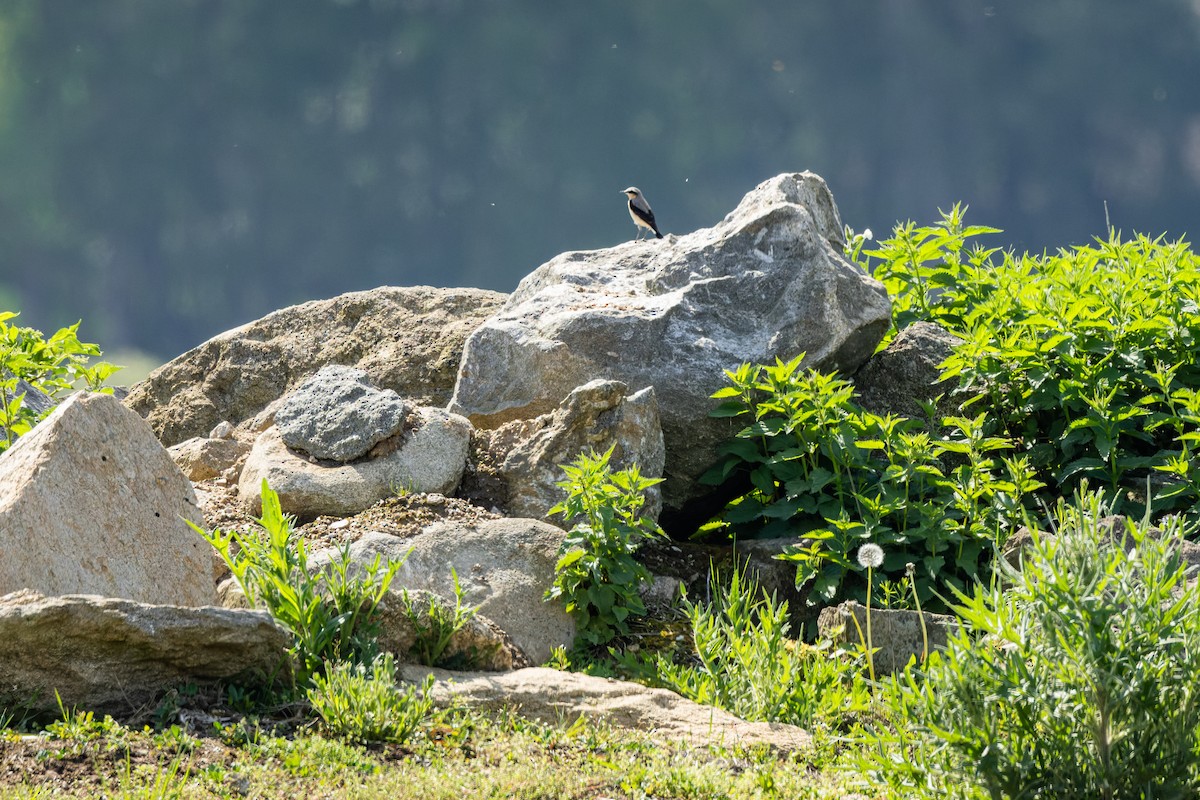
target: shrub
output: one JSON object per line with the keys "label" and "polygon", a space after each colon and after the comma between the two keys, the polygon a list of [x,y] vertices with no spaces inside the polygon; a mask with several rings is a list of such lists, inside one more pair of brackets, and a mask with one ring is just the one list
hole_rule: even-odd
{"label": "shrub", "polygon": [[958,205],[935,226],[916,228],[911,222],[895,228],[893,236],[864,254],[864,264],[885,283],[893,300],[893,322],[897,330],[919,319],[938,323],[964,339],[943,366],[942,380],[955,382],[972,414],[984,413],[988,434],[1008,440],[1058,496],[1069,496],[1085,479],[1104,490],[1118,511],[1140,515],[1145,510],[1144,479],[1155,470],[1171,487],[1157,494],[1158,510],[1191,509],[1200,499],[1200,487],[1191,476],[1200,465],[1193,450],[1200,416],[1194,393],[1200,386],[1200,313],[1200,262],[1185,242],[1137,237],[1126,241],[1113,231],[1108,239],[1035,257],[966,246],[967,239],[996,229],[964,226]]}
{"label": "shrub", "polygon": [[57,399],[81,382],[90,390],[100,390],[102,385],[118,368],[104,361],[88,366],[92,359],[101,354],[97,345],[79,341],[77,334],[79,323],[57,331],[48,339],[35,329],[10,325],[9,321],[18,315],[12,312],[0,312],[0,453],[8,449],[18,437],[29,430],[40,420],[40,416],[24,402],[26,394],[22,382]]}
{"label": "shrub", "polygon": [[644,537],[662,534],[657,524],[639,515],[645,501],[644,492],[662,480],[642,477],[636,466],[614,472],[609,464],[613,448],[602,454],[586,454],[562,468],[568,477],[558,485],[567,490],[567,497],[550,511],[560,514],[569,522],[578,520],[562,541],[554,582],[546,594],[547,599],[564,598],[567,611],[577,619],[577,640],[590,645],[600,645],[628,632],[628,619],[647,613],[638,588],[650,578],[649,572],[633,556]]}
{"label": "shrub", "polygon": [[805,536],[805,543],[788,549],[783,558],[798,563],[797,585],[811,584],[809,603],[828,603],[845,596],[866,599],[865,571],[854,556],[867,541],[882,546],[887,555],[877,574],[882,581],[906,578],[906,564],[914,563],[921,602],[931,602],[938,586],[962,587],[987,574],[994,551],[1020,517],[1031,492],[1038,487],[1025,460],[999,455],[1011,447],[1006,440],[986,434],[984,418],[948,417],[937,439],[912,420],[868,413],[853,402],[853,385],[835,375],[799,368],[804,354],[788,362],[756,366],[745,364],[727,375],[731,385],[713,395],[723,401],[713,415],[746,420],[734,439],[723,446],[724,457],[703,479],[717,484],[738,471],[747,473],[754,490],[732,502],[721,518],[734,535],[745,537]]}
{"label": "shrub", "polygon": [[963,785],[973,787],[973,796],[1082,798],[1193,797],[1200,788],[1197,758],[1200,697],[1193,684],[1200,665],[1200,587],[1187,581],[1178,551],[1182,528],[1175,518],[1161,532],[1127,522],[1110,534],[1101,519],[1108,512],[1097,493],[1057,508],[1058,534],[1038,536],[1024,555],[1021,572],[1006,568],[1012,589],[976,587],[957,610],[969,629],[952,636],[943,654],[931,656],[924,677],[910,673],[894,689],[892,700],[909,722],[875,765],[880,777],[904,788],[906,796],[919,789],[938,797]]}
{"label": "shrub", "polygon": [[308,700],[332,735],[354,742],[385,742],[399,744],[406,742],[417,730],[432,708],[430,693],[433,677],[429,675],[421,686],[399,687],[396,681],[396,670],[392,654],[378,656],[371,665],[343,663],[327,664],[323,674],[314,675],[312,686],[307,693]]}
{"label": "shrub", "polygon": [[331,661],[369,662],[376,653],[376,624],[371,616],[390,585],[403,560],[392,560],[383,565],[379,556],[359,574],[344,547],[319,574],[310,574],[305,541],[294,534],[292,518],[283,515],[277,494],[263,481],[262,490],[262,517],[258,520],[266,539],[215,529],[209,533],[189,522],[220,554],[250,602],[261,602],[274,619],[293,634],[298,684],[304,686]]}

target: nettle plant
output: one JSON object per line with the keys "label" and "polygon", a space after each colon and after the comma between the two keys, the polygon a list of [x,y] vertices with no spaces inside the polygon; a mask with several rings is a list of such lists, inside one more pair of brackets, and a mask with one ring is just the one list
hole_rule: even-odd
{"label": "nettle plant", "polygon": [[746,422],[724,449],[724,457],[703,479],[722,484],[739,471],[746,473],[754,489],[728,505],[720,520],[735,537],[804,536],[804,543],[788,548],[782,558],[798,563],[797,586],[811,585],[808,602],[822,605],[843,597],[866,598],[865,571],[854,556],[867,541],[881,546],[886,554],[876,577],[895,582],[907,579],[906,565],[913,563],[920,602],[935,602],[934,593],[948,586],[961,587],[985,575],[997,549],[1039,485],[1025,457],[1011,457],[1009,441],[986,434],[984,417],[948,417],[935,437],[914,420],[868,413],[854,402],[852,384],[834,375],[800,367],[804,355],[773,365],[744,365],[726,375],[730,384],[713,395],[724,402],[712,413]]}
{"label": "nettle plant", "polygon": [[561,515],[574,525],[562,542],[554,582],[546,594],[546,600],[561,598],[566,601],[566,610],[577,618],[577,640],[586,645],[601,645],[629,632],[629,618],[645,615],[646,609],[639,592],[641,585],[650,580],[650,573],[633,555],[646,537],[663,535],[654,521],[640,515],[646,499],[644,492],[662,480],[643,477],[636,465],[622,470],[613,470],[610,465],[613,447],[603,454],[588,453],[563,468],[567,478],[558,485],[567,490],[567,497],[551,509],[551,513]]}
{"label": "nettle plant", "polygon": [[985,415],[987,435],[1007,438],[1057,496],[1073,493],[1084,479],[1103,491],[1119,512],[1142,514],[1147,475],[1158,481],[1154,512],[1192,511],[1200,498],[1196,447],[1200,407],[1195,393],[1200,387],[1200,263],[1188,244],[1138,236],[1127,241],[1114,231],[1106,240],[1038,256],[1005,253],[968,244],[969,239],[996,229],[963,226],[961,208],[957,206],[935,226],[919,228],[910,223],[894,228],[893,236],[863,254],[863,264],[884,283],[893,299],[895,330],[921,319],[937,323],[964,339],[943,366],[943,380],[957,387],[968,413]]}
{"label": "nettle plant", "polygon": [[101,390],[102,383],[120,368],[106,362],[93,362],[101,353],[98,345],[79,341],[77,331],[80,323],[58,330],[48,338],[36,329],[9,324],[17,316],[17,312],[0,312],[0,452],[7,450],[17,438],[27,432],[40,420],[41,416],[25,402],[28,386],[43,392],[55,401],[81,385],[92,391]]}

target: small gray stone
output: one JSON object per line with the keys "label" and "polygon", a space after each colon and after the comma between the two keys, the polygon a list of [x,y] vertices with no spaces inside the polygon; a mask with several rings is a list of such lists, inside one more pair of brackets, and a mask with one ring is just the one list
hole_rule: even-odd
{"label": "small gray stone", "polygon": [[[925,642],[927,637],[929,651],[944,648],[949,636],[957,630],[960,624],[956,616],[927,613],[921,614],[911,610],[872,608],[870,622],[870,638],[874,653],[874,667],[877,675],[886,675],[903,670],[912,657],[920,661],[925,655]],[[865,606],[855,601],[846,601],[837,606],[825,608],[819,614],[818,629],[821,636],[834,642],[851,646],[862,646],[868,631]]]}
{"label": "small gray stone", "polygon": [[374,445],[400,432],[410,409],[395,391],[375,388],[364,370],[338,365],[327,365],[286,396],[275,413],[275,421],[285,445],[303,451],[317,458],[346,463],[366,455]]}

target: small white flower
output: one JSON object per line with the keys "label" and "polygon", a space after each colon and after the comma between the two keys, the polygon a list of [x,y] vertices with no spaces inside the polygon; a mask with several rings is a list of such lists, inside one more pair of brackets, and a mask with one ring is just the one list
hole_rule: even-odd
{"label": "small white flower", "polygon": [[862,238],[869,241],[873,239],[873,235],[870,228],[866,228],[861,234]]}
{"label": "small white flower", "polygon": [[861,567],[871,569],[880,567],[883,563],[884,553],[881,547],[872,543],[868,543],[861,546],[857,555],[857,560]]}

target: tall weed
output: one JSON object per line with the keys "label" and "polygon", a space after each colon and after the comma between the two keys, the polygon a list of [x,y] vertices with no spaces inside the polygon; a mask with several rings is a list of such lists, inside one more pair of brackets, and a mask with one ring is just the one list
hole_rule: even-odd
{"label": "tall weed", "polygon": [[291,518],[282,513],[279,497],[263,480],[262,491],[262,517],[258,520],[266,538],[215,529],[210,533],[189,522],[217,551],[250,601],[262,604],[275,620],[293,634],[297,684],[303,687],[324,670],[326,662],[369,663],[376,654],[377,625],[371,615],[387,591],[403,560],[391,560],[384,565],[379,556],[360,572],[353,564],[345,547],[317,574],[310,573],[307,548],[302,538],[295,535]]}
{"label": "tall weed", "polygon": [[1197,758],[1200,694],[1193,688],[1200,663],[1200,588],[1189,582],[1178,552],[1183,526],[1173,517],[1161,531],[1127,521],[1113,530],[1103,521],[1109,510],[1096,492],[1057,507],[1058,534],[1036,536],[1019,572],[1004,566],[1011,588],[976,586],[971,594],[960,594],[957,612],[967,626],[951,638],[943,654],[930,656],[923,676],[910,672],[894,686],[890,701],[909,724],[881,748],[872,768],[906,796],[953,796],[1089,798],[1194,797],[1200,788]]}
{"label": "tall weed", "polygon": [[869,691],[860,678],[861,664],[830,652],[825,646],[809,646],[789,638],[788,605],[767,594],[741,570],[735,568],[726,587],[715,574],[711,586],[712,604],[685,602],[684,607],[691,625],[694,653],[682,663],[663,653],[656,656],[653,680],[696,702],[719,707],[747,720],[782,722],[810,727],[815,725],[836,726],[844,715],[866,708],[870,700]]}

